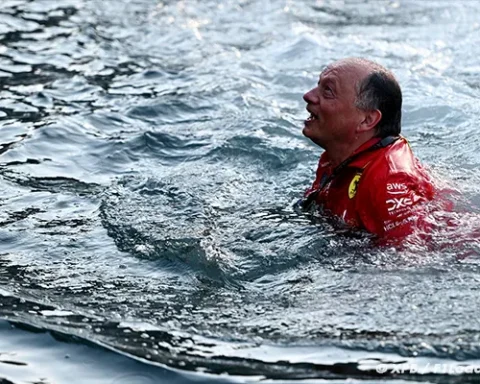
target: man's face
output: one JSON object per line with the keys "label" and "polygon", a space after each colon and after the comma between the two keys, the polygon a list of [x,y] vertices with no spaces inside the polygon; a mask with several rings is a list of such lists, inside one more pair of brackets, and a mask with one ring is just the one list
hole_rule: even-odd
{"label": "man's face", "polygon": [[328,150],[332,145],[350,143],[355,139],[356,133],[356,129],[362,120],[362,112],[355,106],[356,94],[356,84],[368,74],[367,69],[350,63],[338,62],[330,66],[322,72],[317,86],[305,94],[303,98],[307,103],[307,109],[311,115],[305,122],[303,130],[304,135],[323,148]]}

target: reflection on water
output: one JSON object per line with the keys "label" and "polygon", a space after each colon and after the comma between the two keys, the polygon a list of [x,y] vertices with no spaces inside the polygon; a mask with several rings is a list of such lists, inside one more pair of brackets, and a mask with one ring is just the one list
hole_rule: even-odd
{"label": "reflection on water", "polygon": [[[0,318],[54,331],[53,351],[64,353],[63,341],[97,343],[137,358],[195,374],[175,376],[149,368],[155,382],[211,382],[212,377],[196,376],[200,372],[231,375],[225,381],[322,379],[331,380],[406,380],[457,383],[475,382],[475,376],[378,374],[374,367],[380,362],[449,362],[474,364],[480,357],[478,309],[479,253],[478,237],[480,182],[477,129],[479,112],[478,17],[480,10],[478,2],[410,1],[342,2],[303,0],[236,1],[44,1],[10,0],[0,3],[0,205]],[[307,116],[301,95],[313,85],[321,69],[333,60],[347,56],[364,56],[386,65],[397,74],[404,91],[404,132],[418,155],[437,177],[455,191],[446,195],[458,205],[455,211],[431,214],[437,226],[429,242],[412,241],[402,247],[378,246],[367,236],[339,229],[323,217],[310,217],[294,212],[291,205],[311,182],[320,151],[301,136],[302,120]],[[1,329],[0,356],[23,349],[40,350],[45,338],[11,330],[6,322]],[[52,357],[43,374],[4,373],[6,364],[0,363],[0,380],[65,380],[57,375],[63,365]],[[108,377],[124,363],[107,363],[107,352],[92,345],[84,356],[101,356],[107,366],[95,366],[93,378]],[[143,364],[120,372],[123,378],[141,374]],[[83,382],[87,377],[71,375],[68,380]],[[34,364],[24,356],[15,362]]]}

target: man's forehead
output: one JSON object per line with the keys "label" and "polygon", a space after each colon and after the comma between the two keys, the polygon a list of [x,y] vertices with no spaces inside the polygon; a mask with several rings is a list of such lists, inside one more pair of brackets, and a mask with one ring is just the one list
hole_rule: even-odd
{"label": "man's forehead", "polygon": [[321,72],[319,76],[320,78],[324,77],[329,74],[336,71],[335,63],[333,64],[327,65]]}
{"label": "man's forehead", "polygon": [[339,62],[335,62],[326,66],[320,74],[319,78],[321,79],[325,77],[336,77],[340,79],[345,78],[356,81],[361,79],[365,77],[371,70],[364,66],[356,65],[347,61],[341,61]]}
{"label": "man's forehead", "polygon": [[322,69],[322,72],[320,72],[320,76],[324,75],[331,71],[335,69],[336,65],[335,64],[337,63],[333,63],[329,64]]}

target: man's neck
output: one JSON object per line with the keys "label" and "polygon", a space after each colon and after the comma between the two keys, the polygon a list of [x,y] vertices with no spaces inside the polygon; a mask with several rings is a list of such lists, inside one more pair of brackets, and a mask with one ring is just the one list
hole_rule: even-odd
{"label": "man's neck", "polygon": [[375,136],[371,135],[361,137],[350,143],[341,143],[335,144],[326,149],[330,163],[332,167],[336,167],[351,156],[358,148],[374,137]]}

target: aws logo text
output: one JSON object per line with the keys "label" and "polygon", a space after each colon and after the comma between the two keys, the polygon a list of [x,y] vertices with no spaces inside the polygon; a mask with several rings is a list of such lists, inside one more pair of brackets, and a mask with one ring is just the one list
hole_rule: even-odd
{"label": "aws logo text", "polygon": [[387,193],[392,194],[405,194],[408,190],[408,188],[406,184],[402,183],[388,183],[387,186]]}

